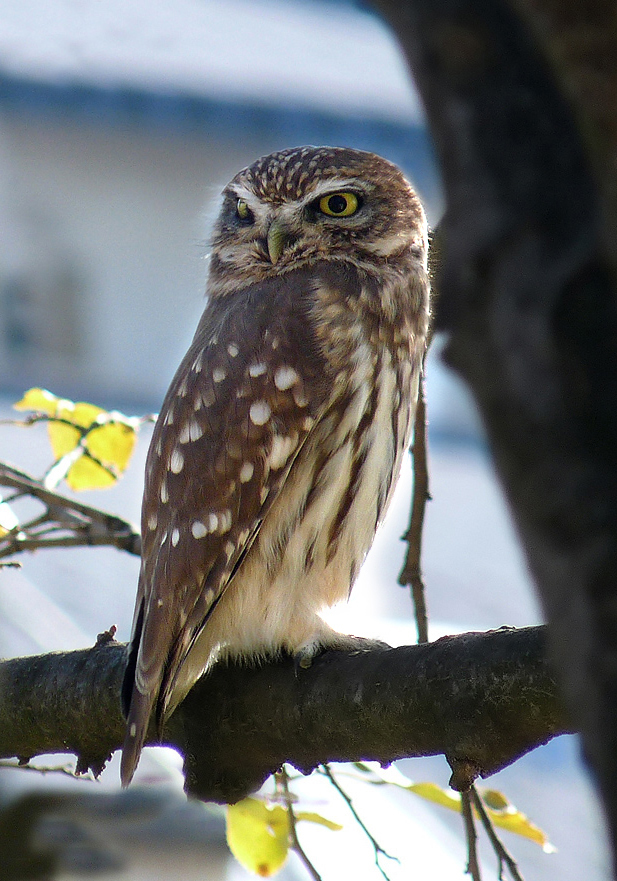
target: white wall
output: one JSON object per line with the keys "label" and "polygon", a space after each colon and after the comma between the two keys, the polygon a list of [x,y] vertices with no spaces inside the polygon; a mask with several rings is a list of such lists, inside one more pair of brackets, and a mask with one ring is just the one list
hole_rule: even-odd
{"label": "white wall", "polygon": [[[44,118],[0,117],[0,385],[17,389],[33,384],[47,385],[60,394],[83,394],[115,400],[157,401],[165,389],[201,313],[206,272],[206,210],[230,176],[261,152],[258,144],[235,145],[197,137],[155,134],[143,129],[110,129],[102,125],[62,124]],[[15,303],[15,278],[30,291],[28,302]],[[7,329],[7,321],[18,326],[16,343]],[[28,339],[20,346],[24,325]]]}

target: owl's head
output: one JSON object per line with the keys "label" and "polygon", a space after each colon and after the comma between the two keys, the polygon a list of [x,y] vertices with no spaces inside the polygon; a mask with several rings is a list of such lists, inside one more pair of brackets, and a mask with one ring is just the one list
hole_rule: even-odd
{"label": "owl's head", "polygon": [[351,149],[306,146],[273,153],[260,159],[237,174],[223,191],[222,206],[214,231],[210,272],[211,291],[227,292],[319,261],[348,261],[367,271],[382,271],[384,265],[408,267],[410,262],[425,267],[427,246],[426,220],[421,204],[412,187],[396,166],[375,154]]}

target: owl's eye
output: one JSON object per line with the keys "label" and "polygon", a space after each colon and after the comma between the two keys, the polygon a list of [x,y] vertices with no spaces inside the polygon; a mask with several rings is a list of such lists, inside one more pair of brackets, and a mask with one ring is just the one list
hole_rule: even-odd
{"label": "owl's eye", "polygon": [[348,192],[339,192],[324,196],[319,201],[319,208],[322,213],[330,216],[339,217],[349,217],[356,213],[360,205],[359,199],[354,193]]}
{"label": "owl's eye", "polygon": [[238,199],[236,206],[236,213],[239,218],[243,220],[252,220],[252,213],[250,210],[246,201],[242,199]]}

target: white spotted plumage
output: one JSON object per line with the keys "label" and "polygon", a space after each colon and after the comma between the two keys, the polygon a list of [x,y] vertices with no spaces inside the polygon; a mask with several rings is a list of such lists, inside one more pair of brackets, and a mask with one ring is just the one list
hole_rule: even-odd
{"label": "white spotted plumage", "polygon": [[276,387],[281,391],[285,391],[295,385],[299,378],[295,369],[288,365],[282,365],[275,370],[274,375],[274,382]]}
{"label": "white spotted plumage", "polygon": [[[428,319],[425,215],[412,189],[395,166],[371,154],[340,148],[301,148],[267,156],[236,176],[223,193],[223,205],[214,236],[208,289],[209,301],[191,345],[166,396],[148,454],[142,519],[143,554],[132,641],[123,697],[128,719],[122,764],[123,783],[132,778],[154,708],[160,726],[215,657],[228,656],[250,660],[283,650],[304,654],[345,640],[327,627],[318,613],[348,594],[386,508],[409,438]],[[323,200],[352,191],[357,204],[349,216],[332,216],[322,209]],[[249,214],[237,212],[239,198],[247,204]]]}

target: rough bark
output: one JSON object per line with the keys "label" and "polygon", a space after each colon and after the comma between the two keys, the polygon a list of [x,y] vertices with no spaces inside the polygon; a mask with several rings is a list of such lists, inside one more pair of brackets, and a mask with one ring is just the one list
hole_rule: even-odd
{"label": "rough bark", "polygon": [[[376,760],[387,763],[399,758],[444,753],[453,764],[460,763],[486,777],[555,736],[571,731],[545,651],[546,631],[541,627],[466,634],[442,639],[432,644],[356,652],[328,652],[317,659],[309,670],[297,670],[288,657],[256,668],[220,665],[198,683],[170,720],[162,740],[185,755],[186,791],[201,798],[225,802],[237,800],[255,789],[286,760],[305,772],[326,761]],[[122,744],[125,724],[120,712],[119,691],[125,660],[125,646],[112,642],[86,650],[14,659],[0,663],[0,756],[26,758],[49,752],[76,753],[80,767],[100,770],[108,756]],[[147,742],[157,742],[154,730]]]}
{"label": "rough bark", "polygon": [[[500,477],[508,497],[549,623],[552,652],[606,808],[614,845],[617,840],[617,350],[617,300],[614,268],[616,207],[614,177],[617,49],[615,4],[600,0],[568,14],[573,5],[546,0],[521,0],[517,4],[488,0],[377,0],[400,37],[425,104],[443,176],[447,207],[443,228],[445,265],[440,284],[440,326],[451,334],[447,358],[468,383],[479,406]],[[598,58],[607,65],[596,81],[605,91],[586,107],[591,75],[598,74]],[[523,10],[534,19],[533,33],[519,13]],[[563,87],[554,80],[561,71]]]}

